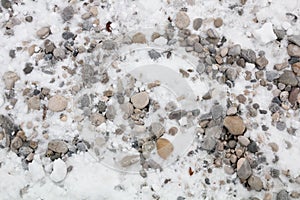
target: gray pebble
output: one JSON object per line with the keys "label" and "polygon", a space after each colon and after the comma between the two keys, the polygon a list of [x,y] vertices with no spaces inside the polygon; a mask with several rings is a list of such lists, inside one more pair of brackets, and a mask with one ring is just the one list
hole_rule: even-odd
{"label": "gray pebble", "polygon": [[207,34],[209,38],[214,39],[220,38],[219,37],[219,35],[216,31],[216,30],[210,28],[210,29],[207,30]]}
{"label": "gray pebble", "polygon": [[105,117],[110,120],[113,121],[116,115],[116,111],[113,105],[109,105],[108,107],[107,105],[106,114],[105,112]]}
{"label": "gray pebble", "polygon": [[290,200],[290,198],[288,192],[286,190],[282,190],[277,194],[276,199],[277,200]]}
{"label": "gray pebble", "polygon": [[33,21],[33,17],[31,16],[26,16],[25,19],[27,22],[32,22]]}
{"label": "gray pebble", "polygon": [[169,114],[169,119],[174,120],[172,119],[179,120],[184,116],[188,113],[187,112],[183,110],[178,110],[174,111]]}
{"label": "gray pebble", "polygon": [[107,107],[105,102],[101,101],[100,100],[97,106],[98,110],[100,113],[105,112]]}
{"label": "gray pebble", "polygon": [[72,32],[66,31],[68,32],[63,32],[62,34],[62,38],[66,40],[68,40],[74,37],[75,36]]}
{"label": "gray pebble", "polygon": [[298,78],[297,80],[296,76],[293,72],[289,70],[285,70],[283,74],[281,75],[280,76],[278,80],[279,83],[282,83],[286,85],[296,86],[298,83]]}
{"label": "gray pebble", "polygon": [[51,41],[48,39],[47,38],[44,42],[45,53],[47,54],[52,53],[55,48],[55,44]]}
{"label": "gray pebble", "polygon": [[204,51],[204,46],[203,48],[202,44],[198,43],[195,43],[194,46],[194,51],[198,53],[200,53]]}
{"label": "gray pebble", "polygon": [[237,77],[237,71],[236,70],[232,68],[228,68],[225,73],[227,78],[232,81],[234,81]]}
{"label": "gray pebble", "polygon": [[285,130],[286,128],[286,123],[282,121],[280,121],[276,123],[276,128],[281,131]]}
{"label": "gray pebble", "polygon": [[148,50],[148,54],[151,59],[156,60],[161,57],[161,54],[155,50],[153,49],[149,51]]}
{"label": "gray pebble", "polygon": [[237,44],[235,45],[230,48],[229,47],[228,55],[232,56],[236,56],[240,55],[241,51],[241,45],[239,44]]}
{"label": "gray pebble", "polygon": [[11,58],[15,58],[16,56],[15,50],[11,50],[9,51],[9,55]]}
{"label": "gray pebble", "polygon": [[194,30],[198,30],[202,25],[203,20],[200,18],[196,18],[195,20],[194,18],[193,25]]}
{"label": "gray pebble", "polygon": [[259,177],[257,176],[252,175],[248,180],[248,184],[250,185],[251,189],[253,189],[257,191],[261,191],[263,187],[263,183]]}
{"label": "gray pebble", "polygon": [[74,14],[74,10],[72,6],[68,6],[64,8],[61,14],[61,16],[64,21],[68,21],[73,18]]}
{"label": "gray pebble", "polygon": [[25,67],[23,70],[24,74],[28,74],[32,72],[33,68],[31,63],[27,63],[26,62]]}
{"label": "gray pebble", "polygon": [[256,61],[256,55],[254,51],[250,49],[244,50],[246,49],[242,49],[241,53],[241,57],[245,59],[245,61],[251,63],[255,63]]}
{"label": "gray pebble", "polygon": [[286,31],[285,30],[275,29],[273,30],[275,34],[277,37],[277,39],[281,40],[285,37],[286,33]]}
{"label": "gray pebble", "polygon": [[54,48],[53,55],[56,59],[58,59],[62,60],[66,58],[65,50],[61,48],[56,48],[55,50]]}
{"label": "gray pebble", "polygon": [[237,167],[237,174],[239,178],[245,180],[252,175],[252,170],[250,165],[247,159],[245,158],[241,158],[238,160]]}
{"label": "gray pebble", "polygon": [[90,105],[90,99],[88,95],[89,94],[84,94],[80,99],[79,103],[80,101],[80,108],[89,107]]}
{"label": "gray pebble", "polygon": [[217,143],[216,139],[214,137],[206,136],[203,140],[202,145],[201,143],[201,148],[205,150],[210,152],[214,150]]}
{"label": "gray pebble", "polygon": [[112,40],[105,40],[104,42],[103,40],[102,47],[103,49],[108,50],[112,50],[117,48],[117,43]]}
{"label": "gray pebble", "polygon": [[267,81],[271,82],[276,79],[279,78],[279,73],[276,71],[266,71],[266,77]]}

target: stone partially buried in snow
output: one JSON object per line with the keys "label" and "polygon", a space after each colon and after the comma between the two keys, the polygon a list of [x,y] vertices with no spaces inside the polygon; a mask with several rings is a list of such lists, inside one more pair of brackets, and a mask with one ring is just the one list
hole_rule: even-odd
{"label": "stone partially buried in snow", "polygon": [[285,70],[283,74],[279,77],[278,82],[286,85],[296,86],[298,83],[298,81],[294,73],[294,72],[287,70]]}
{"label": "stone partially buried in snow", "polygon": [[134,43],[145,44],[147,42],[146,39],[145,35],[143,33],[140,32],[136,33],[134,36],[133,34],[132,41]]}
{"label": "stone partially buried in snow", "polygon": [[149,103],[149,97],[147,92],[141,92],[136,94],[135,94],[131,97],[131,101],[134,107],[140,109],[142,109],[146,107]]}
{"label": "stone partially buried in snow", "polygon": [[15,84],[15,82],[19,80],[20,78],[15,72],[11,71],[8,71],[4,73],[3,78],[5,85],[5,89],[8,89],[9,90],[13,88]]}
{"label": "stone partially buried in snow", "polygon": [[290,200],[290,199],[289,195],[287,191],[283,189],[284,190],[282,190],[277,194],[276,199],[277,200]]}
{"label": "stone partially buried in snow", "polygon": [[254,37],[261,41],[261,42],[265,44],[275,40],[277,39],[277,37],[275,33],[273,31],[272,23],[268,22],[266,23],[259,29],[254,31]]}
{"label": "stone partially buried in snow", "polygon": [[64,97],[60,95],[56,95],[52,97],[51,97],[48,102],[48,107],[51,111],[56,112],[60,112],[66,109],[66,108],[68,104],[68,100]]}
{"label": "stone partially buried in snow", "polygon": [[186,12],[181,11],[179,12],[178,12],[176,16],[175,23],[176,27],[180,29],[183,29],[188,27],[190,23],[190,19]]}
{"label": "stone partially buried in snow", "polygon": [[250,165],[247,159],[245,158],[240,158],[237,163],[237,174],[239,178],[245,180],[251,176],[252,174],[252,170]]}
{"label": "stone partially buried in snow", "polygon": [[242,118],[238,116],[229,116],[225,117],[223,124],[232,135],[242,135],[244,133],[245,129],[246,128]]}
{"label": "stone partially buried in snow", "polygon": [[61,153],[64,154],[68,152],[68,148],[66,143],[64,141],[57,139],[53,139],[55,140],[51,140],[48,144],[48,149],[52,151],[57,153]]}
{"label": "stone partially buried in snow", "polygon": [[67,168],[66,164],[63,160],[59,159],[58,159],[53,162],[53,170],[51,174],[50,175],[51,180],[55,182],[60,182],[64,180],[67,174]]}

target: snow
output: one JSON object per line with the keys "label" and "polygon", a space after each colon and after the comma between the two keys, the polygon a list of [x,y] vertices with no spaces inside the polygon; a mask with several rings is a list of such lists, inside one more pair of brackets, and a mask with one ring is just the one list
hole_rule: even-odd
{"label": "snow", "polygon": [[56,159],[53,163],[53,170],[51,174],[50,173],[50,178],[55,182],[59,182],[63,180],[66,176],[67,172],[67,167],[64,161],[60,159]]}
{"label": "snow", "polygon": [[264,44],[266,44],[270,42],[275,40],[277,38],[274,32],[273,31],[272,23],[268,22],[266,23],[259,29],[254,31],[254,36]]}

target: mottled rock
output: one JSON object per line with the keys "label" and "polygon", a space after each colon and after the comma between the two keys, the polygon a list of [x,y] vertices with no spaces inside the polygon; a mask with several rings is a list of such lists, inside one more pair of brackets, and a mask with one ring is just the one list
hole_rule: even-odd
{"label": "mottled rock", "polygon": [[251,189],[253,189],[257,191],[261,191],[263,187],[263,183],[259,177],[252,175],[248,180],[248,184],[249,184]]}
{"label": "mottled rock", "polygon": [[147,42],[146,38],[144,34],[140,32],[136,33],[134,36],[133,34],[132,41],[133,43],[137,43],[144,44]]}
{"label": "mottled rock", "polygon": [[241,52],[241,57],[245,59],[245,61],[251,63],[255,63],[256,61],[256,55],[254,51],[250,49],[242,49]]}
{"label": "mottled rock", "polygon": [[19,80],[20,78],[15,72],[11,71],[8,71],[4,73],[3,78],[5,85],[5,89],[12,90],[10,89],[14,88],[15,84],[15,82]]}
{"label": "mottled rock", "polygon": [[190,23],[190,19],[186,12],[181,11],[176,14],[175,24],[177,28],[182,29],[186,28],[188,27]]}
{"label": "mottled rock", "polygon": [[72,39],[75,35],[74,34],[74,33],[67,31],[62,33],[62,38],[66,40]]}
{"label": "mottled rock", "polygon": [[169,115],[169,119],[174,120],[172,119],[179,120],[184,116],[188,113],[187,112],[183,110],[175,110],[177,111],[172,111]]}
{"label": "mottled rock", "polygon": [[69,6],[65,7],[62,11],[61,16],[64,21],[68,21],[72,19],[74,15],[74,10],[72,6]]}
{"label": "mottled rock", "polygon": [[64,141],[57,139],[53,139],[55,140],[51,140],[48,144],[48,149],[54,152],[64,154],[68,152],[68,148],[66,143]]}
{"label": "mottled rock", "polygon": [[237,163],[237,174],[240,179],[245,180],[251,176],[252,174],[252,170],[250,165],[247,159],[245,158],[240,158]]}
{"label": "mottled rock", "polygon": [[246,128],[242,118],[238,116],[226,116],[223,123],[224,125],[231,134],[236,135],[242,135],[244,132]]}
{"label": "mottled rock", "polygon": [[203,140],[202,145],[201,143],[201,148],[209,152],[213,151],[214,150],[217,143],[216,139],[215,138],[210,136],[206,136]]}
{"label": "mottled rock", "polygon": [[238,141],[241,145],[246,147],[250,144],[250,140],[245,136],[238,136]]}
{"label": "mottled rock", "polygon": [[56,95],[52,97],[51,97],[48,102],[48,109],[54,112],[60,112],[66,109],[68,104],[68,100],[64,97],[60,95]]}
{"label": "mottled rock", "polygon": [[295,75],[292,71],[286,70],[285,70],[283,74],[281,74],[278,80],[278,82],[286,85],[296,86],[298,83],[298,81]]}
{"label": "mottled rock", "polygon": [[262,56],[256,59],[256,67],[260,70],[265,69],[265,68],[268,64],[269,63],[265,56]]}
{"label": "mottled rock", "polygon": [[58,59],[62,60],[66,58],[66,55],[64,49],[60,48],[56,48],[55,50],[54,48],[53,55],[56,59]]}
{"label": "mottled rock", "polygon": [[114,106],[113,105],[109,105],[108,107],[107,105],[106,114],[105,112],[105,117],[110,120],[113,121],[117,113],[116,114],[116,110]]}

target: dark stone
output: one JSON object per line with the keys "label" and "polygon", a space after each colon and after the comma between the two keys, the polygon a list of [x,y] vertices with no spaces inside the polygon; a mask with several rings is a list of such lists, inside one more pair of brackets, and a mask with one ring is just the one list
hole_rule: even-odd
{"label": "dark stone", "polygon": [[169,114],[169,119],[173,120],[174,119],[179,120],[184,116],[188,113],[187,112],[183,110],[176,110],[178,111],[174,111]]}
{"label": "dark stone", "polygon": [[252,153],[256,153],[258,151],[258,147],[255,141],[252,141],[247,147],[248,151]]}
{"label": "dark stone", "polygon": [[9,51],[9,55],[11,58],[15,58],[16,56],[15,50],[11,50]]}
{"label": "dark stone", "polygon": [[101,113],[105,112],[107,107],[105,103],[106,102],[100,101],[99,102],[97,106],[100,113]]}
{"label": "dark stone", "polygon": [[33,21],[33,17],[31,16],[26,16],[25,19],[27,22],[32,22]]}
{"label": "dark stone", "polygon": [[282,190],[277,194],[276,199],[277,200],[290,200],[290,199],[289,195],[287,191],[283,189],[284,190]]}
{"label": "dark stone", "polygon": [[33,69],[32,64],[33,63],[26,63],[25,65],[25,69],[24,67],[23,71],[26,75],[32,72]]}
{"label": "dark stone", "polygon": [[7,9],[11,8],[12,5],[10,0],[1,0],[1,4],[3,8]]}
{"label": "dark stone", "polygon": [[149,51],[148,50],[148,54],[151,59],[156,60],[161,57],[161,54],[155,50],[153,49]]}
{"label": "dark stone", "polygon": [[71,32],[67,32],[69,31],[62,33],[62,38],[66,40],[68,40],[74,37],[75,35]]}

